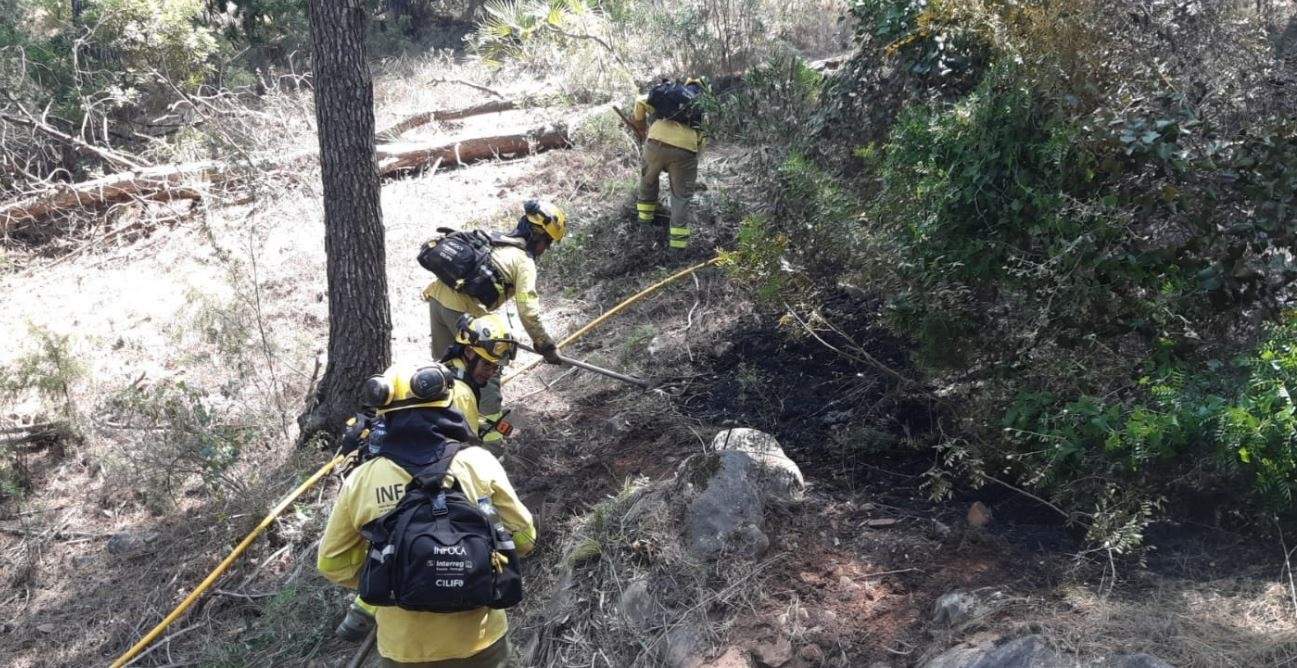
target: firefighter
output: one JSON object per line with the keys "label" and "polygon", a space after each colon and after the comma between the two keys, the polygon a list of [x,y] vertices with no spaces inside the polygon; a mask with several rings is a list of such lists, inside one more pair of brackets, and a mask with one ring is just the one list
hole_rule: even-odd
{"label": "firefighter", "polygon": [[496,312],[474,318],[466,314],[461,317],[457,327],[455,343],[447,348],[441,360],[455,372],[458,381],[465,383],[473,392],[472,406],[464,414],[470,425],[478,425],[479,435],[485,442],[490,443],[507,434],[508,427],[502,424],[499,417],[492,416],[485,420],[480,420],[477,408],[477,400],[482,390],[498,377],[500,371],[516,354],[517,346],[505,317]]}
{"label": "firefighter", "polygon": [[[359,466],[343,483],[322,537],[317,558],[317,568],[329,581],[355,588],[369,545],[359,530],[395,507],[412,477],[409,471],[425,467],[439,459],[447,442],[471,442],[474,434],[461,414],[452,407],[450,384],[441,398],[425,402],[412,395],[417,384],[408,367],[394,366],[381,376],[391,389],[385,405],[377,407],[387,427],[377,455]],[[485,608],[453,613],[416,612],[393,606],[380,606],[374,610],[378,628],[377,647],[385,665],[417,664],[496,667],[506,665],[508,659],[507,620],[504,611]],[[519,556],[531,552],[537,535],[531,514],[520,501],[499,461],[482,447],[464,447],[455,457],[448,472],[469,499],[490,499],[503,525],[512,535]]]}
{"label": "firefighter", "polygon": [[698,79],[688,79],[683,83],[665,80],[651,88],[649,92],[636,100],[631,121],[638,135],[644,138],[637,207],[638,220],[642,223],[652,223],[657,211],[661,172],[667,172],[670,182],[671,197],[667,247],[680,253],[687,249],[690,236],[689,211],[692,196],[696,186],[699,154],[704,142],[701,127],[704,119],[700,103],[702,84]]}
{"label": "firefighter", "polygon": [[[439,357],[455,342],[461,317],[466,314],[476,317],[500,310],[512,297],[524,329],[532,340],[533,348],[551,364],[561,364],[558,348],[543,326],[539,297],[536,290],[536,262],[552,244],[561,240],[566,234],[566,216],[562,210],[547,201],[529,200],[524,205],[524,212],[513,231],[492,244],[490,259],[501,278],[503,290],[495,304],[484,304],[436,279],[425,288],[422,296],[429,303],[431,349],[434,357]],[[492,424],[501,418],[500,372],[481,388],[479,406],[482,422]],[[498,432],[491,432],[486,440],[495,441],[503,438]]]}
{"label": "firefighter", "polygon": [[[414,408],[423,408],[440,413],[454,413],[456,416],[441,416],[435,421],[439,433],[448,438],[461,441],[475,441],[478,420],[477,395],[481,370],[473,374],[465,374],[452,361],[444,366],[431,364],[393,365],[381,376],[383,384],[392,389],[391,397],[367,397],[368,408],[349,422],[344,442],[350,441],[350,449],[361,450],[357,455],[360,460],[380,449],[387,439],[389,416],[398,411]],[[375,609],[357,596],[350,605],[343,619],[335,630],[335,636],[341,639],[356,642],[362,640],[373,626]],[[440,366],[448,378],[440,380],[446,385],[446,396],[423,400],[413,397],[409,379],[416,378],[421,371],[433,370]],[[460,419],[467,433],[457,431]]]}

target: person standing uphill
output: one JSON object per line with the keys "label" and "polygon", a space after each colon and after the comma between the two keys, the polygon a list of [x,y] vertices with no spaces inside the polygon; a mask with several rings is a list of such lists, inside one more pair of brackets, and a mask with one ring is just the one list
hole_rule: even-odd
{"label": "person standing uphill", "polygon": [[[697,178],[699,153],[704,142],[701,129],[704,118],[700,103],[703,92],[701,81],[691,78],[682,83],[665,80],[651,88],[649,92],[636,100],[631,119],[636,131],[644,140],[641,178],[638,191],[637,213],[640,223],[653,223],[658,203],[661,173],[665,171],[669,175],[671,192],[668,248],[682,253],[687,247],[690,235],[689,209]],[[652,123],[647,122],[652,115]]]}
{"label": "person standing uphill", "polygon": [[[514,230],[506,235],[477,232],[454,232],[427,245],[419,261],[439,276],[423,290],[423,297],[430,305],[430,347],[434,359],[440,359],[449,346],[456,343],[460,319],[465,314],[476,317],[498,310],[510,299],[514,300],[523,327],[532,341],[533,347],[550,364],[561,364],[557,346],[542,324],[540,302],[536,288],[537,272],[536,263],[551,245],[561,240],[566,234],[566,216],[561,209],[544,200],[528,200]],[[453,238],[462,238],[476,244],[481,257],[474,267],[464,267],[458,272],[447,272],[444,267],[453,262],[443,257],[435,257],[442,243]],[[482,388],[478,409],[484,424],[495,424],[503,413],[499,373]],[[498,432],[490,432],[483,438],[487,443],[503,438]]]}

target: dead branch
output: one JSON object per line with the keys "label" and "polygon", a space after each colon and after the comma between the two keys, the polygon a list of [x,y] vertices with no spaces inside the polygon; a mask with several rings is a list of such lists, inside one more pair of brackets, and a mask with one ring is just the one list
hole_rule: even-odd
{"label": "dead branch", "polygon": [[458,109],[430,111],[423,112],[407,117],[386,129],[375,134],[379,140],[389,140],[394,139],[409,130],[434,121],[443,121],[456,120],[474,116],[513,110],[524,107],[523,103],[513,100],[498,100]]}
{"label": "dead branch", "polygon": [[448,83],[454,83],[479,90],[499,99],[505,99],[502,94],[488,87],[461,79],[435,78],[431,78],[425,82],[429,84]]}
{"label": "dead branch", "polygon": [[28,425],[20,425],[0,428],[0,435],[5,435],[18,433],[48,431],[54,431],[65,427],[65,423],[61,422],[46,422],[44,423],[36,423]]}
{"label": "dead branch", "polygon": [[117,167],[134,170],[142,168],[142,164],[115,151],[95,146],[61,131],[33,117],[24,118],[0,112],[0,119],[19,125],[30,127],[61,142],[68,144],[81,153],[97,157]]}
{"label": "dead branch", "polygon": [[[75,184],[56,184],[42,192],[0,205],[0,237],[60,214],[80,210],[101,210],[114,204],[133,200],[166,201],[181,199],[202,199],[212,191],[236,185],[244,176],[247,165],[223,161],[207,160],[187,164],[155,166],[111,175]],[[258,167],[287,167],[314,156],[316,151],[301,151],[285,158],[265,159]]]}

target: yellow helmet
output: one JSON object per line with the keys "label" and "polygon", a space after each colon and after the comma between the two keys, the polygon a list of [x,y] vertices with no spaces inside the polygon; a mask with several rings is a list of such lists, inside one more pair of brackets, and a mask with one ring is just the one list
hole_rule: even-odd
{"label": "yellow helmet", "polygon": [[455,340],[460,344],[470,347],[478,354],[490,362],[499,364],[512,358],[516,352],[516,343],[506,319],[498,313],[490,313],[474,318],[466,314],[460,317]]}
{"label": "yellow helmet", "polygon": [[362,404],[375,409],[379,416],[398,410],[421,407],[441,408],[451,405],[451,390],[454,380],[454,373],[442,363],[428,362],[419,364],[399,363],[393,364],[381,374],[368,378],[362,390]]}
{"label": "yellow helmet", "polygon": [[566,235],[566,214],[556,206],[545,200],[537,200],[533,199],[524,203],[525,218],[532,224],[543,229],[553,242],[558,242]]}

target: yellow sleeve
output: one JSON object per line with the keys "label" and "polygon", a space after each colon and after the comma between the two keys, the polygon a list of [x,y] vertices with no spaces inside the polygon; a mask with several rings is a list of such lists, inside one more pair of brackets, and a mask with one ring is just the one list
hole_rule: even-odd
{"label": "yellow sleeve", "polygon": [[327,579],[334,583],[353,588],[358,585],[357,579],[367,551],[367,543],[361,535],[356,524],[355,501],[358,475],[353,474],[347,478],[333,507],[318,549],[317,558],[317,570]]}
{"label": "yellow sleeve", "polygon": [[532,515],[519,499],[502,466],[492,456],[493,468],[491,479],[491,500],[497,511],[503,524],[512,534],[518,554],[524,556],[531,552],[536,542],[537,532]]}
{"label": "yellow sleeve", "polygon": [[646,95],[637,98],[632,113],[632,120],[639,122],[645,121],[649,113],[654,111],[652,107],[648,104]]}
{"label": "yellow sleeve", "polygon": [[460,412],[475,435],[478,431],[480,419],[477,400],[468,384],[463,381],[457,380],[453,383],[451,402],[452,407]]}
{"label": "yellow sleeve", "polygon": [[536,288],[537,271],[534,261],[524,253],[519,252],[511,264],[511,276],[514,289],[514,297],[519,317],[534,347],[544,347],[554,342],[545,330],[541,320],[540,300]]}

